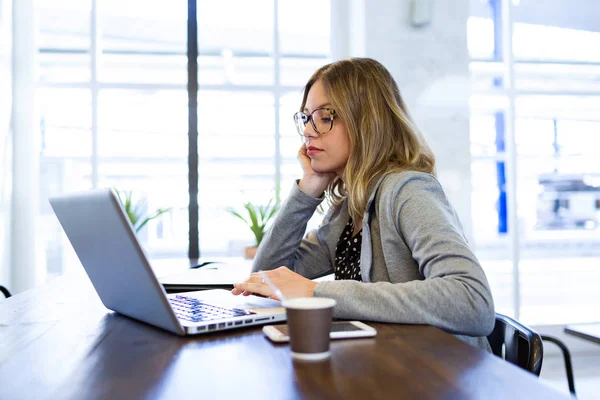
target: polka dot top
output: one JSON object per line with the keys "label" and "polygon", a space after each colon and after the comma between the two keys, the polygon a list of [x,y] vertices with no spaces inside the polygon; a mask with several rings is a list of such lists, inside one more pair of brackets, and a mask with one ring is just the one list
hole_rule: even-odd
{"label": "polka dot top", "polygon": [[336,281],[337,280],[353,280],[362,281],[360,265],[360,257],[362,238],[362,228],[353,238],[352,236],[354,225],[352,218],[350,218],[341,235],[336,247],[334,271]]}

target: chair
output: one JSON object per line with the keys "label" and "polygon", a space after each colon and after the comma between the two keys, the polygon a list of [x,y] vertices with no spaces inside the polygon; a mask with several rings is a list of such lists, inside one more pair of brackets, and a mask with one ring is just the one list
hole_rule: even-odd
{"label": "chair", "polygon": [[0,293],[1,291],[6,298],[12,297],[11,296],[11,295],[9,291],[5,287],[0,285]]}
{"label": "chair", "polygon": [[570,352],[564,343],[558,339],[547,335],[540,335],[533,330],[521,324],[517,321],[502,314],[496,314],[496,322],[493,332],[487,337],[494,354],[538,376],[541,371],[543,355],[543,341],[551,342],[557,345],[563,353],[569,389],[572,394],[576,395]]}
{"label": "chair", "polygon": [[573,371],[570,352],[565,344],[560,340],[554,337],[547,335],[540,335],[543,341],[551,342],[558,346],[562,352],[565,364],[565,368],[569,387],[570,392],[574,395],[576,395]]}
{"label": "chair", "polygon": [[509,362],[518,366],[538,376],[541,370],[543,355],[543,345],[541,336],[536,332],[513,319],[501,314],[496,314],[496,320],[494,329],[488,337],[489,342],[493,353]]}

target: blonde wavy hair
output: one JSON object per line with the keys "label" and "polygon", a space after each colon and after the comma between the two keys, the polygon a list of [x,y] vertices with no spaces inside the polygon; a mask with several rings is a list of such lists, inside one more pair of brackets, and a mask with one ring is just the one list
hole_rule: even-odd
{"label": "blonde wavy hair", "polygon": [[304,87],[303,99],[300,110],[304,110],[310,88],[320,79],[323,85],[332,107],[336,111],[335,123],[343,122],[349,137],[350,153],[344,172],[343,179],[337,178],[332,181],[327,189],[327,195],[330,206],[338,207],[347,196],[349,213],[354,221],[360,221],[365,212],[366,204],[374,185],[386,172],[412,170],[435,174],[435,158],[423,136],[414,123],[402,98],[397,84],[387,69],[378,61],[368,58],[352,58],[325,65],[317,70]]}

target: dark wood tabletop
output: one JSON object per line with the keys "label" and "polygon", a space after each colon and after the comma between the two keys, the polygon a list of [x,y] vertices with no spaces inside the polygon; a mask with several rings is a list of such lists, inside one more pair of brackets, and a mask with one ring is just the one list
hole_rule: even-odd
{"label": "dark wood tabletop", "polygon": [[595,323],[587,323],[575,324],[567,325],[564,329],[566,333],[573,335],[586,340],[600,344],[600,321]]}
{"label": "dark wood tabletop", "polygon": [[331,341],[332,356],[328,361],[313,363],[292,361],[288,344],[275,345],[263,336],[260,327],[187,338],[182,338],[105,310],[86,276],[60,277],[45,285],[0,302],[0,399],[136,399],[140,398],[181,399],[189,398],[290,399],[302,398],[319,399],[409,399],[560,399],[568,397],[539,382],[538,378],[492,355],[479,350],[434,327],[413,325],[368,323],[379,331],[375,338]]}

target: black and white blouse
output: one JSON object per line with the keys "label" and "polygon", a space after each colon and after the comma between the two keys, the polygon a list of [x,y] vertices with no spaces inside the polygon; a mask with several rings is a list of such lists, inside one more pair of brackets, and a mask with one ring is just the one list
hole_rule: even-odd
{"label": "black and white blouse", "polygon": [[362,238],[362,228],[357,234],[352,236],[354,229],[354,224],[352,218],[350,218],[343,231],[338,241],[336,248],[334,271],[336,281],[337,280],[353,280],[362,281],[360,265],[360,258]]}

